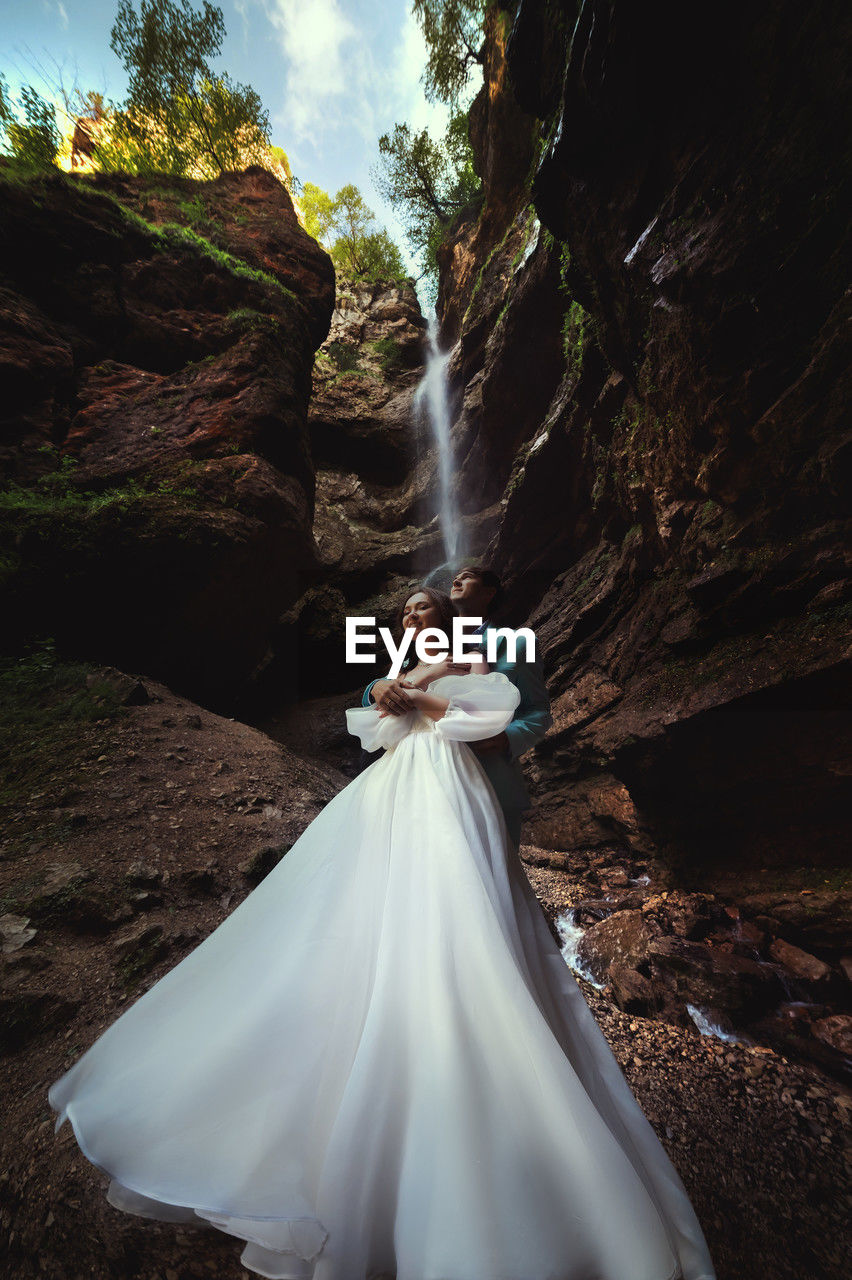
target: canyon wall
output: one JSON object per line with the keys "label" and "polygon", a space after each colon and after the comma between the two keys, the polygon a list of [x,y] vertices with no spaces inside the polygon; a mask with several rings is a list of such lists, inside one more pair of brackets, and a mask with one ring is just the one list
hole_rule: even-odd
{"label": "canyon wall", "polygon": [[[487,15],[486,82],[471,111],[471,133],[485,202],[458,218],[442,250],[440,302],[444,343],[451,344],[458,502],[471,514],[497,504],[498,532],[475,549],[504,573],[512,607],[505,621],[535,627],[553,701],[554,725],[525,763],[535,802],[525,833],[527,861],[562,868],[583,878],[586,926],[600,920],[604,982],[625,1006],[685,1018],[684,999],[729,1009],[743,1021],[743,993],[760,988],[753,1020],[793,989],[778,952],[789,941],[816,952],[810,978],[795,993],[819,1015],[847,1005],[852,894],[845,854],[849,806],[849,430],[843,411],[848,395],[848,135],[836,127],[848,94],[848,11],[836,4],[716,5],[697,35],[682,6],[598,0],[563,5],[525,0]],[[645,911],[631,956],[602,943]],[[832,1023],[834,1066],[846,1052]],[[800,1030],[797,1042],[820,1054],[813,1035]]]}
{"label": "canyon wall", "polygon": [[458,224],[444,250],[441,300],[445,340],[452,341],[459,499],[469,511],[498,500],[502,513],[497,537],[481,549],[507,574],[516,620],[529,619],[541,639],[556,721],[531,766],[536,786],[535,843],[565,852],[617,839],[644,848],[643,825],[677,858],[687,848],[695,872],[835,859],[843,821],[849,759],[841,696],[848,682],[847,513],[851,440],[841,411],[848,379],[847,330],[846,139],[831,126],[848,77],[836,38],[845,18],[839,6],[718,8],[701,41],[692,41],[676,6],[609,3],[558,6],[523,0],[514,17],[491,10],[488,81],[473,110],[471,131],[486,189],[483,210]]}
{"label": "canyon wall", "polygon": [[228,704],[262,659],[272,626],[320,572],[312,537],[316,477],[306,419],[314,351],[327,335],[334,302],[334,271],[328,255],[301,229],[285,186],[259,167],[211,181],[93,175],[74,179],[58,174],[21,179],[10,164],[0,168],[0,214],[4,228],[0,257],[0,342],[4,389],[0,452],[4,489],[0,522],[2,644],[12,649],[35,636],[50,635],[69,651],[157,675],[219,707]]}

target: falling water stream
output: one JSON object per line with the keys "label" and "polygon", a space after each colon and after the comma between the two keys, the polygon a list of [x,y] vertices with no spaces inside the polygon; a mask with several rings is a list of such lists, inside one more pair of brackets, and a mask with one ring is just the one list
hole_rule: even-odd
{"label": "falling water stream", "polygon": [[464,553],[460,512],[453,491],[454,461],[450,431],[451,423],[446,372],[451,352],[441,353],[438,346],[436,315],[430,313],[428,325],[428,350],[424,375],[415,393],[414,406],[416,412],[427,416],[438,459],[438,518],[443,542],[444,564],[438,568],[453,567],[453,563]]}

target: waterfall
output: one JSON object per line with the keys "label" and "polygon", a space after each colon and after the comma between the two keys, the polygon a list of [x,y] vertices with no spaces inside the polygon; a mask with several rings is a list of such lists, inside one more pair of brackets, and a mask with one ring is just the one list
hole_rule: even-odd
{"label": "waterfall", "polygon": [[445,566],[452,567],[455,560],[464,553],[460,512],[452,490],[454,463],[450,431],[451,426],[446,371],[451,352],[440,353],[437,339],[437,319],[433,312],[428,318],[428,350],[424,375],[415,393],[414,406],[418,414],[426,413],[438,459],[438,515],[444,550]]}

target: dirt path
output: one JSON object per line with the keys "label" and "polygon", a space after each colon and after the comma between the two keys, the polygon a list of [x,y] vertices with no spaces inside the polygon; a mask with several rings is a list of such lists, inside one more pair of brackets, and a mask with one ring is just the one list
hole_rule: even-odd
{"label": "dirt path", "polygon": [[[0,912],[26,921],[35,934],[4,954],[1,972],[5,1051],[0,1059],[4,1116],[0,1198],[5,1275],[17,1278],[183,1280],[248,1276],[239,1264],[239,1243],[212,1229],[177,1228],[131,1218],[104,1201],[105,1178],[81,1156],[68,1126],[55,1138],[46,1088],[135,999],[224,919],[346,779],[332,770],[305,763],[258,731],[215,715],[144,679],[148,700],[133,704],[135,681],[123,685],[124,704],[76,724],[72,735],[43,729],[43,756],[23,716],[16,730],[34,762],[16,799],[14,784],[4,788],[0,853]],[[843,1088],[817,1071],[777,1057],[705,1039],[696,1032],[618,1013],[593,990],[583,989],[636,1094],[683,1177],[706,1231],[722,1280],[839,1280],[852,1272],[843,1244],[849,1191],[843,1157],[851,1103]],[[568,901],[565,874],[529,866],[530,879],[551,910]]]}

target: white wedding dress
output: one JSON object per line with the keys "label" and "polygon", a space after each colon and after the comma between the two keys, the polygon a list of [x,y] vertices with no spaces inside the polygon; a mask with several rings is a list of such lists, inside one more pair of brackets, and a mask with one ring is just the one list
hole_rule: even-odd
{"label": "white wedding dress", "polygon": [[349,728],[368,749],[385,752],[327,805],[271,873],[210,936],[127,1009],[48,1091],[58,1129],[67,1117],[86,1158],[109,1175],[108,1200],[120,1209],[162,1220],[210,1224],[243,1240],[242,1264],[262,1276],[300,1280],[589,1280],[714,1280],[711,1258],[684,1187],[632,1094],[548,928],[505,825],[493,791],[467,741],[498,734],[511,720],[520,696],[505,674],[443,676],[430,686],[451,702],[437,723],[418,712],[383,719],[374,707],[347,711]]}

